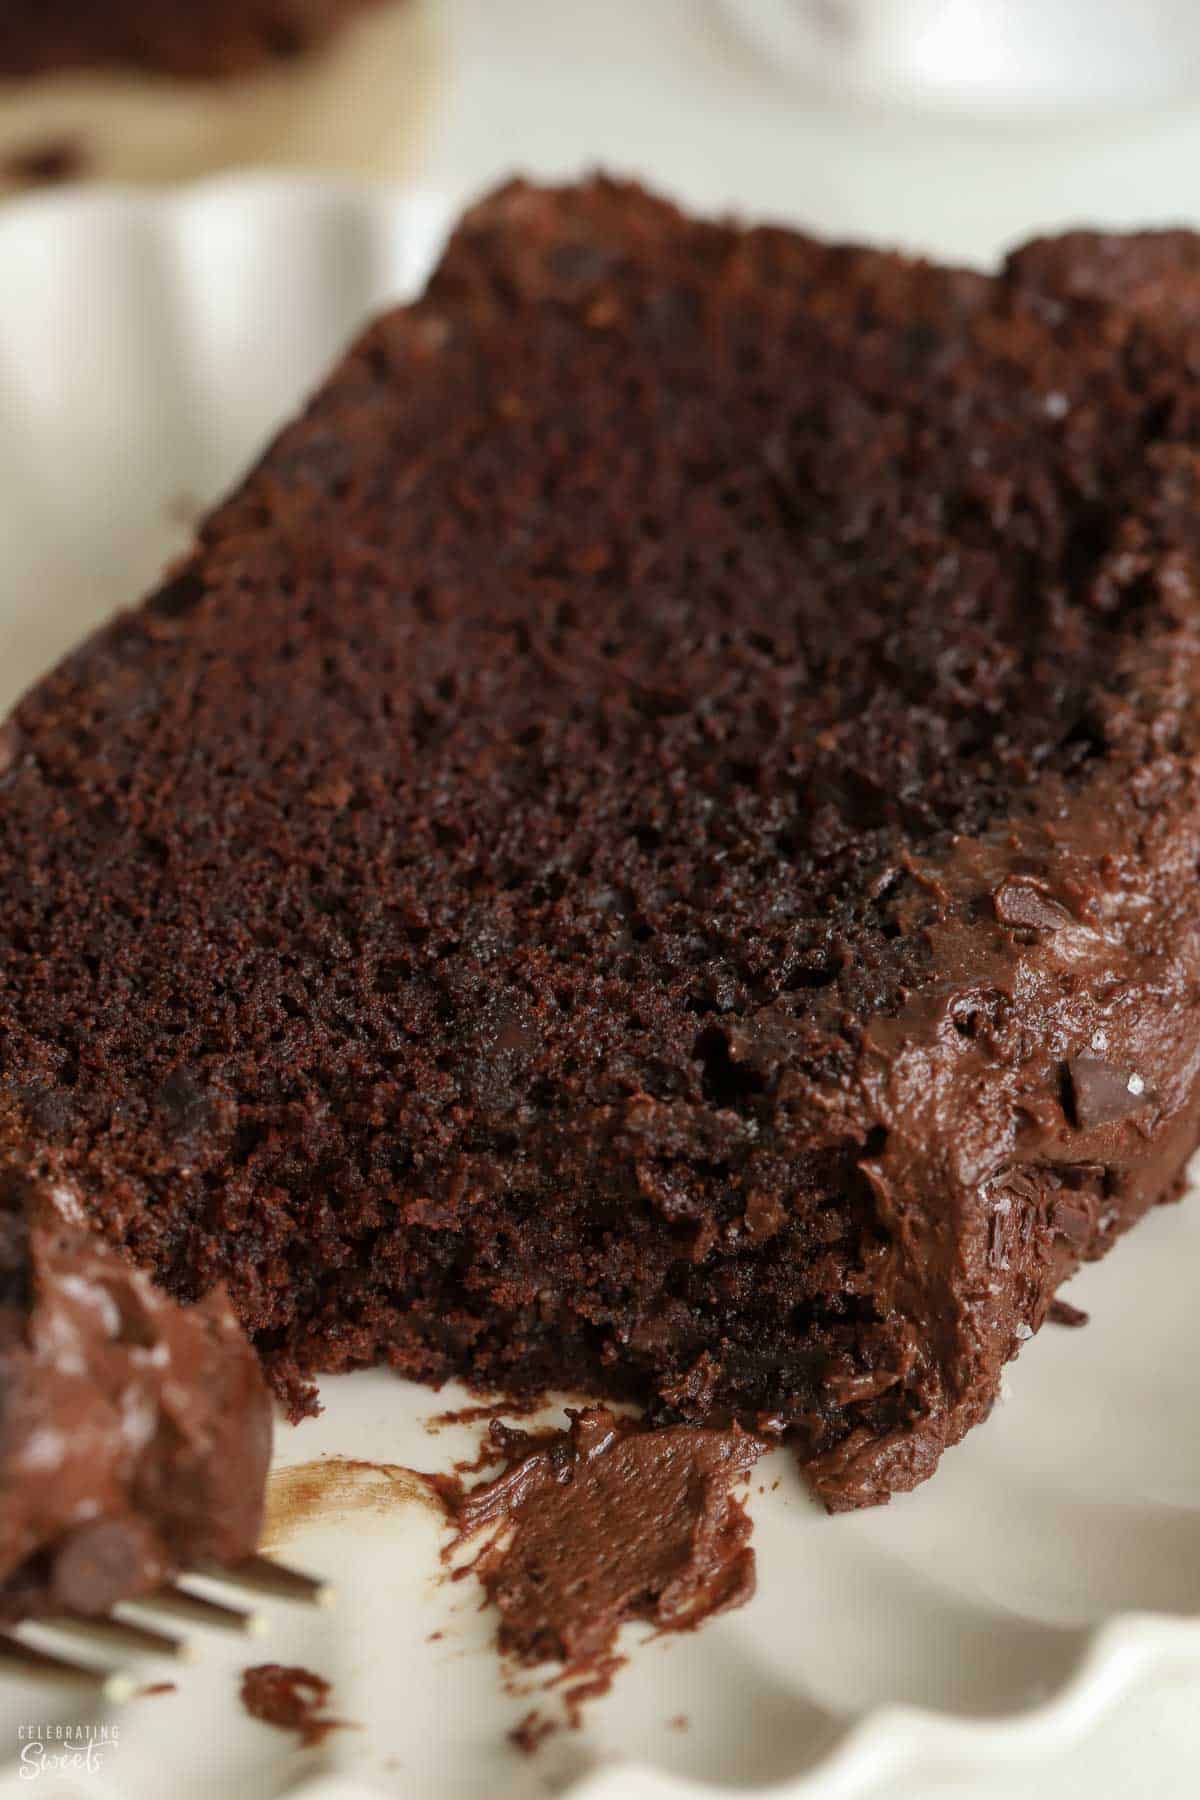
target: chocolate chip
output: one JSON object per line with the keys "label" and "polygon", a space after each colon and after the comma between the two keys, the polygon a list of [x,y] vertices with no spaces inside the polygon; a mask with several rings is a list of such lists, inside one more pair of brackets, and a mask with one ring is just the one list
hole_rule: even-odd
{"label": "chocolate chip", "polygon": [[188,1141],[203,1132],[210,1124],[212,1112],[211,1099],[207,1089],[187,1068],[178,1067],[160,1084],[154,1099],[155,1111],[172,1141]]}
{"label": "chocolate chip", "polygon": [[66,1612],[94,1616],[107,1612],[118,1600],[151,1590],[162,1577],[161,1561],[145,1528],[136,1519],[99,1521],[74,1531],[59,1548],[53,1562],[51,1589],[54,1602]]}
{"label": "chocolate chip", "polygon": [[190,567],[184,567],[160,587],[147,603],[149,611],[158,619],[175,620],[187,617],[203,601],[206,591],[205,582],[200,574]]}
{"label": "chocolate chip", "polygon": [[1071,913],[1038,883],[1029,878],[1009,876],[994,890],[993,899],[997,918],[1003,924],[1011,927],[1052,932],[1069,925],[1073,922]]}
{"label": "chocolate chip", "polygon": [[1153,1099],[1143,1078],[1135,1072],[1120,1069],[1100,1058],[1085,1055],[1069,1059],[1066,1065],[1066,1084],[1072,1121],[1081,1130],[1090,1130],[1102,1125],[1116,1122],[1144,1108]]}

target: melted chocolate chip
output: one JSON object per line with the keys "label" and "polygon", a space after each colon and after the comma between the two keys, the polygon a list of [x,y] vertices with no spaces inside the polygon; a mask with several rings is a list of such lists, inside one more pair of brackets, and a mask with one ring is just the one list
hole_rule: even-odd
{"label": "melted chocolate chip", "polygon": [[1008,876],[996,890],[993,898],[997,917],[1005,925],[1037,931],[1054,932],[1074,923],[1070,911],[1039,884],[1028,878]]}
{"label": "melted chocolate chip", "polygon": [[1145,1109],[1153,1101],[1143,1077],[1134,1071],[1118,1068],[1101,1058],[1089,1055],[1082,1055],[1068,1060],[1067,1068],[1072,1114],[1078,1129],[1086,1131],[1117,1122]]}
{"label": "melted chocolate chip", "polygon": [[69,1614],[103,1615],[119,1600],[144,1594],[161,1584],[165,1572],[162,1554],[152,1533],[136,1518],[101,1520],[71,1532],[54,1554],[50,1591],[51,1604]]}

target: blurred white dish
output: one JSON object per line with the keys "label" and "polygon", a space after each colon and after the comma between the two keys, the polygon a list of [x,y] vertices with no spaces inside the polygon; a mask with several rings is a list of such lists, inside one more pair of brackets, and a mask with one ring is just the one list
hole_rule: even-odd
{"label": "blurred white dish", "polygon": [[[1044,1785],[1059,1800],[1192,1796],[1199,1753],[1200,1622],[1200,1583],[1200,1434],[1195,1430],[1194,1369],[1200,1354],[1200,1202],[1155,1214],[1070,1294],[1094,1316],[1082,1332],[1047,1327],[1009,1374],[1010,1401],[948,1458],[932,1484],[882,1510],[829,1521],[810,1504],[784,1455],[759,1466],[752,1488],[760,1578],[756,1600],[687,1640],[643,1644],[579,1733],[561,1733],[532,1758],[510,1749],[505,1734],[532,1702],[505,1693],[473,1588],[438,1581],[439,1520],[421,1504],[348,1514],[289,1537],[286,1553],[337,1582],[342,1604],[330,1615],[273,1607],[274,1635],[260,1646],[212,1639],[195,1669],[146,1665],[148,1683],[174,1676],[178,1693],[135,1701],[117,1717],[121,1739],[100,1770],[58,1793],[194,1800],[304,1792],[310,1800],[441,1800],[485,1794],[526,1800],[574,1780],[589,1800],[697,1800],[711,1788],[768,1788],[780,1799],[1011,1800]],[[169,201],[101,194],[24,203],[0,215],[0,706],[114,607],[130,600],[187,537],[186,517],[211,500],[312,386],[350,331],[372,309],[412,288],[441,240],[446,210],[438,201],[264,180],[209,186]],[[459,1427],[431,1437],[424,1421],[456,1402],[376,1373],[326,1382],[324,1418],[278,1435],[281,1466],[333,1455],[440,1468],[473,1447],[478,1433]],[[240,1712],[237,1670],[265,1659],[301,1663],[333,1679],[335,1711],[356,1724],[309,1753]],[[20,1726],[76,1718],[62,1694],[11,1681],[0,1697],[0,1756],[16,1756]],[[0,1794],[29,1794],[16,1763],[7,1764]]]}
{"label": "blurred white dish", "polygon": [[1200,21],[1190,0],[971,0],[726,0],[727,6],[767,55],[800,76],[868,100],[949,107],[969,113],[1016,117],[1159,103],[1196,95]]}

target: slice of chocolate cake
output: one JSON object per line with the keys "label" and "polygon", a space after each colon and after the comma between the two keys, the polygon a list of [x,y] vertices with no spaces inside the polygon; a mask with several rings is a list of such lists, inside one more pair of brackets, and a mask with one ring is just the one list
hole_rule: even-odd
{"label": "slice of chocolate cake", "polygon": [[136,67],[176,77],[205,79],[225,77],[292,60],[320,44],[348,18],[381,0],[103,0],[4,0],[0,25],[0,76],[23,76],[83,68]]}
{"label": "slice of chocolate cake", "polygon": [[1197,714],[1200,392],[1193,373],[1200,244],[1185,234],[1031,246],[994,279],[770,231],[694,222],[635,189],[601,181],[560,193],[512,185],[467,215],[422,301],[375,324],[145,605],[107,627],[28,694],[9,725],[0,790],[0,1131],[17,1152],[52,1151],[87,1198],[99,1228],[181,1297],[225,1281],[277,1384],[302,1409],[310,1373],[386,1360],[405,1375],[525,1391],[549,1384],[641,1401],[666,1420],[732,1415],[785,1430],[829,1507],[875,1502],[919,1480],[995,1400],[1002,1363],[1038,1328],[1061,1279],[1177,1187],[1200,1130],[1200,718]]}
{"label": "slice of chocolate cake", "polygon": [[0,1172],[0,1620],[42,1613],[101,1614],[120,1600],[150,1593],[181,1571],[208,1563],[235,1564],[257,1549],[271,1446],[271,1406],[254,1354],[224,1295],[214,1291],[192,1306],[180,1306],[87,1229],[77,1195],[69,1185]]}

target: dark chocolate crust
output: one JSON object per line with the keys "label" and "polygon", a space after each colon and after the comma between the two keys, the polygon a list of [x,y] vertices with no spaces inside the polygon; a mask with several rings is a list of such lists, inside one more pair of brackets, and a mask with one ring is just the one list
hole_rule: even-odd
{"label": "dark chocolate crust", "polygon": [[0,12],[0,78],[34,76],[79,69],[129,67],[185,79],[219,79],[289,62],[322,44],[344,21],[381,0],[5,0]]}
{"label": "dark chocolate crust", "polygon": [[1200,1131],[1200,788],[1197,781],[1198,241],[1183,233],[1030,245],[995,279],[783,233],[695,222],[635,189],[601,181],[559,193],[512,185],[467,215],[422,301],[377,322],[238,491],[203,525],[195,552],[142,608],[117,620],[36,687],[13,716],[0,792],[0,1132],[63,1158],[106,1233],[179,1295],[225,1280],[275,1379],[299,1407],[308,1373],[385,1360],[413,1378],[633,1396],[667,1419],[729,1412],[786,1429],[827,1505],[863,1505],[920,1479],[995,1399],[1002,1364],[1040,1324],[1060,1280],[1176,1187]]}

